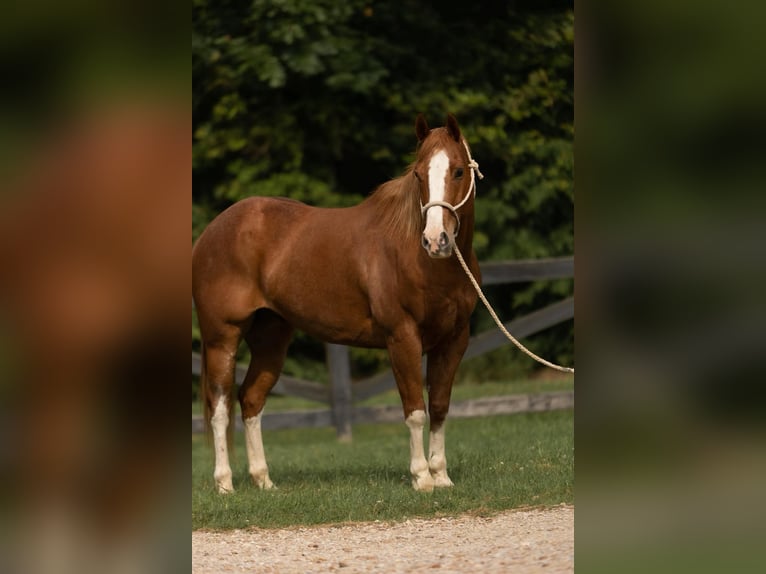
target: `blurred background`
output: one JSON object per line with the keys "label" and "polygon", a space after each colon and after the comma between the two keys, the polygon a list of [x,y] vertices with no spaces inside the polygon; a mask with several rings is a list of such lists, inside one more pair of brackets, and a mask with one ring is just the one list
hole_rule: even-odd
{"label": "blurred background", "polygon": [[766,470],[766,378],[762,372],[766,335],[766,313],[764,256],[766,84],[762,3],[680,2],[600,2],[578,7],[576,78],[578,187],[582,193],[577,212],[578,360],[576,435],[576,567],[583,572],[756,572],[764,569],[763,553]]}
{"label": "blurred background", "polygon": [[[415,156],[414,120],[422,111],[432,127],[444,125],[447,113],[455,114],[485,177],[477,186],[475,251],[481,261],[574,255],[574,212],[573,147],[574,17],[571,1],[467,2],[288,0],[277,2],[251,2],[194,0],[192,46],[193,86],[193,241],[215,215],[232,203],[248,196],[287,196],[317,206],[333,207],[357,204],[382,183],[400,175]],[[571,295],[575,286],[571,278],[491,287],[487,293],[503,320],[510,320]],[[464,363],[459,374],[459,383],[525,378],[540,370],[525,356],[505,348]],[[327,381],[324,346],[299,334],[293,342],[284,373],[306,379]],[[569,320],[526,340],[536,353],[567,366],[574,362],[573,323]],[[366,377],[388,366],[387,351],[352,349],[352,377]],[[471,330],[476,334],[494,326],[484,310],[476,312]],[[196,323],[192,330],[193,350],[199,350]],[[240,360],[248,359],[243,344]]]}
{"label": "blurred background", "polygon": [[0,304],[0,572],[165,572],[189,566],[188,525],[188,448],[186,430],[181,434],[181,358],[188,369],[188,218],[191,187],[188,7],[179,3],[113,2],[35,0],[6,6],[0,24]]}

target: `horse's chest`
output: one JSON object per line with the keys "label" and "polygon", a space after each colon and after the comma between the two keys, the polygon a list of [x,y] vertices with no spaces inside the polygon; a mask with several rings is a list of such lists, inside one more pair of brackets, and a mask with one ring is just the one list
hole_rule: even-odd
{"label": "horse's chest", "polygon": [[469,306],[461,295],[453,292],[450,296],[432,297],[426,307],[426,312],[422,322],[424,334],[424,339],[438,339],[461,330],[465,325],[470,314]]}
{"label": "horse's chest", "polygon": [[458,318],[458,309],[456,304],[451,301],[445,301],[439,305],[432,305],[428,310],[424,322],[425,327],[441,332],[453,330]]}

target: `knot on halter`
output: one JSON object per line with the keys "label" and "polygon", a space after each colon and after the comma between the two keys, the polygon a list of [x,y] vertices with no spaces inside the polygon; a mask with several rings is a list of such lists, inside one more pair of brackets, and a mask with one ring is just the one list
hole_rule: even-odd
{"label": "knot on halter", "polygon": [[480,172],[479,168],[479,164],[471,157],[469,152],[469,160],[468,167],[475,171],[476,175],[480,178],[478,179],[483,179],[484,177],[482,173]]}
{"label": "knot on halter", "polygon": [[[471,155],[470,150],[465,139],[462,139],[462,143],[466,151],[468,158],[468,167],[474,172],[478,175],[479,179],[485,178],[479,169],[479,164],[473,159]],[[473,181],[473,173],[472,175],[472,186],[475,192],[475,184]]]}

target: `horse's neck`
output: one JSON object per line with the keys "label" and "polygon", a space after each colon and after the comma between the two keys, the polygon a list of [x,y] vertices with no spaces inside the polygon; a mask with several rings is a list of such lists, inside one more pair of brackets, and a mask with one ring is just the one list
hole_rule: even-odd
{"label": "horse's neck", "polygon": [[474,215],[474,209],[472,204],[465,209],[463,214],[461,214],[461,223],[458,235],[455,239],[456,245],[466,258],[472,249],[475,222]]}
{"label": "horse's neck", "polygon": [[366,200],[359,206],[370,213],[369,225],[382,228],[386,234],[397,240],[419,242],[418,234],[421,226],[421,217],[418,190],[413,178],[409,173],[382,185]]}

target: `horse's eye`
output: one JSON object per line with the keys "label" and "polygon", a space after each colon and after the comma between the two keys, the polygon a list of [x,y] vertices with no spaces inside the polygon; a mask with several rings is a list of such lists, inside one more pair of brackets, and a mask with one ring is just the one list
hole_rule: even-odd
{"label": "horse's eye", "polygon": [[418,179],[420,182],[421,178],[418,172],[417,171],[413,171],[414,174],[417,180]]}
{"label": "horse's eye", "polygon": [[464,172],[463,168],[457,168],[454,173],[454,177],[457,179],[462,177]]}

